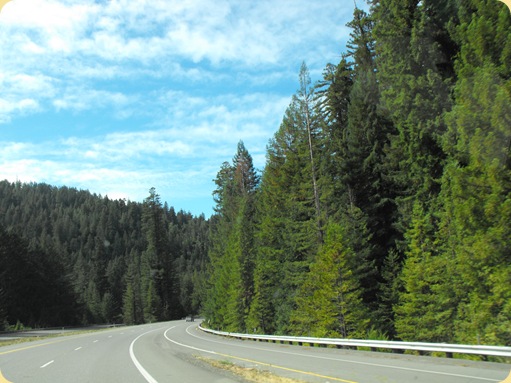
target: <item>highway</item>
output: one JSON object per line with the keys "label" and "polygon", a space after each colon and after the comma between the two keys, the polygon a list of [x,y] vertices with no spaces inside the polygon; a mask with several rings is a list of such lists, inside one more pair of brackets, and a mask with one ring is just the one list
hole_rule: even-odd
{"label": "highway", "polygon": [[204,333],[197,328],[198,322],[174,321],[170,322],[118,328],[90,333],[48,339],[16,345],[0,347],[0,383],[57,383],[61,382],[78,383],[87,382],[158,383],[171,382],[190,383],[205,382],[220,383],[243,382],[244,380],[226,371],[214,368],[199,358],[208,358],[237,364],[244,367],[270,371],[276,374],[307,382],[384,383],[408,383],[412,382],[463,383],[502,382],[510,372],[510,365],[426,357],[321,348],[315,348],[230,339]]}

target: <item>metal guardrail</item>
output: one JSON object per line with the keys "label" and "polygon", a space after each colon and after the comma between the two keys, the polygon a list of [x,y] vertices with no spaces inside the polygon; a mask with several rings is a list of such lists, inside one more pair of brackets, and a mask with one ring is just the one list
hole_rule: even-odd
{"label": "metal guardrail", "polygon": [[241,339],[245,339],[272,342],[277,343],[296,343],[300,345],[306,344],[315,345],[334,345],[338,347],[366,347],[372,350],[382,349],[401,350],[408,350],[426,352],[441,352],[446,353],[446,356],[451,357],[453,353],[482,355],[487,356],[498,356],[511,358],[511,347],[476,345],[465,345],[441,343],[410,342],[398,341],[367,340],[353,339],[329,338],[298,337],[233,333],[213,330],[205,328],[199,325],[200,330],[213,334]]}

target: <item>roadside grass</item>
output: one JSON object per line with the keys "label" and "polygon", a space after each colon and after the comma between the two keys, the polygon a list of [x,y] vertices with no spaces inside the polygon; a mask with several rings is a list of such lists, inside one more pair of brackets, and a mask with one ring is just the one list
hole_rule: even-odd
{"label": "roadside grass", "polygon": [[[22,338],[10,339],[4,340],[0,339],[0,347],[14,345],[30,342],[43,339],[44,338],[42,337],[26,337]],[[46,338],[50,338],[50,336],[46,337],[43,337]]]}
{"label": "roadside grass", "polygon": [[14,339],[2,339],[0,336],[0,347],[21,344],[40,340],[47,339],[51,339],[59,337],[69,336],[74,335],[78,335],[102,331],[107,329],[96,329],[94,330],[80,330],[60,333],[43,336],[22,337]]}
{"label": "roadside grass", "polygon": [[210,365],[213,367],[228,371],[248,381],[258,383],[305,383],[305,381],[282,377],[265,370],[260,370],[256,368],[239,366],[227,360],[216,360],[214,359],[196,356],[197,359]]}

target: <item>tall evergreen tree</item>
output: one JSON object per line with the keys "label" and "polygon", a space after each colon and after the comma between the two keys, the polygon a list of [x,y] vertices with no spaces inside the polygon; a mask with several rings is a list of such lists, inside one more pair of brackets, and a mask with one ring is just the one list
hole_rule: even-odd
{"label": "tall evergreen tree", "polygon": [[132,253],[126,277],[126,288],[123,297],[123,322],[129,325],[144,323],[144,308],[142,300],[142,296],[140,286],[139,261],[136,256]]}
{"label": "tall evergreen tree", "polygon": [[151,188],[149,192],[149,196],[144,200],[143,224],[142,228],[145,234],[147,241],[147,250],[143,253],[142,266],[145,272],[141,280],[144,296],[145,312],[150,320],[157,319],[166,319],[177,318],[183,315],[178,299],[178,294],[177,277],[174,268],[173,256],[169,247],[164,210],[158,194]]}
{"label": "tall evergreen tree", "polygon": [[434,342],[452,342],[454,331],[454,321],[456,313],[456,298],[452,293],[452,289],[447,286],[445,280],[450,279],[454,272],[448,258],[440,257],[435,242],[433,217],[425,212],[417,200],[414,210],[414,216],[411,229],[407,232],[409,247],[402,274],[403,291],[399,298],[399,303],[395,307],[396,315],[395,324],[397,333],[402,340]]}
{"label": "tall evergreen tree", "polygon": [[453,30],[453,35],[460,47],[460,53],[455,67],[458,78],[455,90],[455,106],[447,117],[449,131],[444,143],[446,150],[450,155],[442,184],[440,223],[441,234],[439,244],[444,258],[451,260],[454,271],[443,287],[458,298],[455,340],[467,343],[510,344],[509,322],[511,318],[509,302],[511,295],[508,282],[511,277],[510,259],[511,239],[508,223],[511,219],[511,174],[510,165],[511,119],[511,97],[509,91],[511,80],[510,60],[511,44],[511,18],[505,6],[493,4],[483,1],[474,1],[460,4],[458,15],[460,22]]}
{"label": "tall evergreen tree", "polygon": [[319,185],[318,162],[316,158],[317,143],[320,125],[318,121],[317,106],[318,102],[315,97],[314,87],[311,87],[311,82],[309,72],[305,62],[303,62],[300,71],[299,76],[300,88],[295,98],[301,110],[301,123],[304,125],[307,136],[308,150],[310,164],[310,176],[312,184],[312,188],[314,201],[315,213],[317,224],[318,239],[320,243],[323,241],[323,228]]}
{"label": "tall evergreen tree", "polygon": [[354,251],[348,248],[343,233],[344,229],[341,225],[332,223],[327,226],[325,243],[319,250],[317,257],[303,283],[299,288],[296,300],[297,306],[290,318],[292,331],[298,335],[318,337],[363,337],[370,321],[367,308],[363,303],[357,277],[354,272],[356,265]]}
{"label": "tall evergreen tree", "polygon": [[414,201],[418,199],[427,205],[433,203],[440,190],[440,181],[445,154],[442,149],[441,138],[446,129],[443,114],[451,108],[450,87],[453,81],[452,57],[456,52],[455,45],[449,37],[448,26],[453,13],[453,2],[434,0],[419,1],[415,0],[380,0],[373,3],[372,12],[376,22],[374,29],[378,86],[381,92],[381,109],[390,119],[396,128],[387,151],[386,171],[400,196],[397,200],[401,215],[395,224],[403,234],[410,225]]}
{"label": "tall evergreen tree", "polygon": [[215,180],[218,187],[215,192],[216,208],[217,216],[213,228],[212,236],[214,244],[210,251],[211,267],[209,294],[205,309],[211,325],[215,327],[221,327],[231,331],[246,331],[246,320],[253,295],[254,243],[255,197],[259,182],[259,177],[254,168],[252,158],[241,140],[231,165],[224,163]]}
{"label": "tall evergreen tree", "polygon": [[257,206],[260,217],[257,233],[258,248],[254,278],[255,286],[255,294],[248,321],[250,328],[258,331],[284,333],[288,331],[289,317],[295,305],[294,296],[307,270],[307,264],[314,258],[321,239],[318,223],[318,211],[315,204],[314,187],[314,178],[311,171],[311,136],[313,147],[312,153],[315,157],[315,148],[319,141],[315,137],[319,133],[317,124],[311,125],[310,137],[302,102],[298,97],[294,97],[286,112],[281,127],[269,144],[267,152],[267,162],[261,184],[261,191]]}
{"label": "tall evergreen tree", "polygon": [[352,66],[347,62],[347,57],[343,56],[338,65],[328,64],[323,75],[323,80],[317,84],[317,93],[319,101],[318,110],[320,117],[322,136],[321,146],[323,147],[320,158],[320,172],[328,181],[322,185],[322,195],[324,216],[339,218],[339,214],[346,205],[346,184],[343,177],[344,171],[342,171],[347,157],[345,144],[346,130],[348,123],[348,109],[349,105],[354,73]]}
{"label": "tall evergreen tree", "polygon": [[367,230],[352,230],[347,239],[350,246],[360,256],[359,264],[365,265],[365,270],[359,269],[357,273],[364,302],[375,313],[381,329],[390,327],[386,315],[381,315],[381,311],[392,310],[379,302],[379,294],[380,284],[384,282],[379,276],[389,249],[394,247],[397,234],[393,225],[396,216],[395,191],[385,172],[386,153],[385,149],[389,143],[389,136],[394,133],[394,127],[382,113],[379,107],[380,100],[375,59],[375,41],[373,35],[374,19],[364,11],[356,8],[352,20],[348,25],[352,30],[348,44],[348,54],[346,58],[352,60],[351,79],[352,83],[349,89],[349,102],[344,112],[346,116],[340,143],[342,153],[335,178],[342,180],[342,200],[337,212],[341,212],[339,220],[349,227],[362,225]]}

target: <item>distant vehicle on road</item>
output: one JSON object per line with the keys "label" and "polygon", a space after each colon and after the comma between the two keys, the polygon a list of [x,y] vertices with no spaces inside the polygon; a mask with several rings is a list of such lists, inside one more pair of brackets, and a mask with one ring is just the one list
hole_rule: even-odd
{"label": "distant vehicle on road", "polygon": [[190,316],[187,316],[185,320],[187,321],[185,322],[194,322],[194,316],[192,315],[188,315]]}

